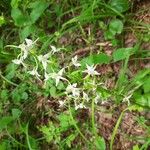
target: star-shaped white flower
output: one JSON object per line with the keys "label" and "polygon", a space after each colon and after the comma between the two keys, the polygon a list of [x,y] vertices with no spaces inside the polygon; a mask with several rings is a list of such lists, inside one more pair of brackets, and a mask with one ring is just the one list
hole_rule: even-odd
{"label": "star-shaped white flower", "polygon": [[88,103],[89,101],[90,100],[88,96],[84,91],[83,94],[83,99],[87,101]]}
{"label": "star-shaped white flower", "polygon": [[48,53],[44,55],[39,55],[38,58],[39,61],[43,63],[42,64],[45,71],[46,70],[48,62],[49,63],[51,62],[48,60],[51,54],[49,53]]}
{"label": "star-shaped white flower", "polygon": [[83,106],[83,103],[78,104],[80,105],[75,105],[75,110],[79,109],[86,108],[84,104]]}
{"label": "star-shaped white flower", "polygon": [[67,79],[63,78],[65,77],[62,77],[64,70],[64,68],[62,68],[58,73],[52,72],[54,73],[50,73],[48,74],[50,78],[55,79],[56,82],[56,86],[59,84],[60,80],[66,80],[67,82]]}
{"label": "star-shaped white flower", "polygon": [[50,80],[48,79],[50,78],[49,73],[48,75],[45,71],[44,76],[45,78],[44,81]]}
{"label": "star-shaped white flower", "polygon": [[97,102],[100,101],[100,97],[99,94],[96,94],[96,97],[94,99],[95,104],[99,103]]}
{"label": "star-shaped white flower", "polygon": [[100,73],[99,73],[95,70],[96,66],[92,65],[90,67],[87,63],[86,66],[87,69],[84,71],[83,72],[88,74],[89,75],[93,76],[96,75],[100,75]]}
{"label": "star-shaped white flower", "polygon": [[31,48],[35,42],[34,40],[34,43],[31,39],[27,39],[26,37],[25,41],[26,43],[26,47]]}
{"label": "star-shaped white flower", "polygon": [[79,97],[80,95],[80,89],[76,87],[77,85],[77,83],[75,83],[71,85],[71,84],[68,85],[66,89],[66,92],[67,94],[72,93],[72,96],[77,97],[75,96]]}
{"label": "star-shaped white flower", "polygon": [[19,65],[23,63],[21,59],[16,59],[12,60],[13,63]]}
{"label": "star-shaped white flower", "polygon": [[24,58],[22,59],[26,59],[30,50],[30,48],[31,50],[34,44],[37,40],[33,41],[31,39],[27,39],[26,37],[25,41],[26,42],[24,42],[17,47],[20,48],[23,53],[22,57]]}
{"label": "star-shaped white flower", "polygon": [[51,45],[50,48],[51,46],[51,50],[52,54],[59,52],[61,49],[60,48],[56,48],[56,47]]}
{"label": "star-shaped white flower", "polygon": [[27,72],[30,74],[37,77],[39,80],[40,78],[39,79],[40,75],[37,71],[37,68],[35,68],[32,70]]}
{"label": "star-shaped white flower", "polygon": [[65,103],[66,102],[61,100],[57,102],[59,102],[59,107],[63,107]]}
{"label": "star-shaped white flower", "polygon": [[72,58],[72,64],[77,67],[81,66],[81,64],[76,60],[78,59],[77,56],[76,54],[76,56]]}

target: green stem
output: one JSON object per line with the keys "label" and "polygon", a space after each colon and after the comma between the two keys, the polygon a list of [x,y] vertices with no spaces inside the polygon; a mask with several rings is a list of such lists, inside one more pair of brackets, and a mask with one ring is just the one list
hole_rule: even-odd
{"label": "green stem", "polygon": [[27,123],[25,132],[26,136],[26,138],[29,150],[33,150],[30,143],[28,132],[28,123]]}
{"label": "green stem", "polygon": [[6,127],[6,131],[9,137],[17,144],[23,147],[28,148],[26,146],[19,142],[12,136],[11,135],[7,129]]}
{"label": "green stem", "polygon": [[69,108],[70,116],[74,126],[82,138],[88,143],[89,142],[86,138],[82,133],[78,127],[73,117],[71,110],[70,104],[69,103]]}
{"label": "green stem", "polygon": [[19,86],[15,83],[9,80],[1,74],[1,70],[0,73],[0,77],[6,81],[7,82],[11,84],[12,85],[17,86],[15,87]]}
{"label": "green stem", "polygon": [[95,115],[94,110],[95,105],[94,102],[95,102],[93,97],[92,102],[91,109],[92,107],[91,111],[92,109],[92,119],[91,117],[92,121],[92,127],[94,135],[97,136],[97,134],[95,126],[95,117],[94,113]]}
{"label": "green stem", "polygon": [[110,145],[110,150],[113,150],[113,145],[116,134],[122,119],[125,111],[129,109],[130,108],[127,108],[123,111],[122,112],[119,117],[119,119],[118,119],[113,131],[111,138]]}

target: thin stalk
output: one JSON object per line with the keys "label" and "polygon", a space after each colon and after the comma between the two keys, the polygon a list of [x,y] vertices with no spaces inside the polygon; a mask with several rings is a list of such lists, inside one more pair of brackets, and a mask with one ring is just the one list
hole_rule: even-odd
{"label": "thin stalk", "polygon": [[26,136],[26,138],[29,150],[33,150],[30,143],[28,132],[28,123],[27,123],[25,132]]}
{"label": "thin stalk", "polygon": [[122,119],[125,112],[125,111],[129,109],[131,107],[129,107],[127,108],[121,112],[121,113],[114,128],[111,138],[110,145],[110,150],[113,150],[113,145],[116,134]]}
{"label": "thin stalk", "polygon": [[23,147],[27,148],[28,147],[19,142],[12,136],[11,135],[7,129],[6,127],[6,129],[7,135],[17,144]]}
{"label": "thin stalk", "polygon": [[0,77],[10,84],[17,87],[18,85],[15,83],[9,80],[1,74],[1,70],[0,73]]}
{"label": "thin stalk", "polygon": [[78,127],[73,117],[71,110],[70,103],[69,106],[69,110],[70,116],[74,126],[82,138],[88,143],[89,142],[86,138],[82,133]]}
{"label": "thin stalk", "polygon": [[92,123],[92,129],[95,136],[97,136],[97,134],[95,126],[95,114],[94,116],[95,112],[94,108],[95,110],[95,106],[94,102],[95,102],[93,97],[92,102],[91,108],[92,112],[92,117],[91,115]]}

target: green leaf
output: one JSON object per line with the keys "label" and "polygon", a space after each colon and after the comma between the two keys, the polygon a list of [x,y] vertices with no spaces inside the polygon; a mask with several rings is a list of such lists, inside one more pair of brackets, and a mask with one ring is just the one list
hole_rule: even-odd
{"label": "green leaf", "polygon": [[97,150],[105,150],[106,149],[105,140],[101,137],[96,137],[95,142],[95,143]]}
{"label": "green leaf", "polygon": [[123,22],[121,20],[117,19],[113,19],[113,21],[112,19],[109,25],[109,32],[110,30],[113,35],[118,34],[120,34],[123,30]]}
{"label": "green leaf", "polygon": [[28,99],[28,93],[24,92],[22,92],[21,95],[21,99],[26,100]]}
{"label": "green leaf", "polygon": [[22,112],[18,109],[12,109],[12,115],[14,119],[15,119],[19,118]]}
{"label": "green leaf", "polygon": [[140,93],[135,92],[134,95],[134,97],[135,103],[145,107],[149,107],[150,109],[150,93],[147,93],[143,95]]}
{"label": "green leaf", "polygon": [[138,145],[134,145],[136,146],[133,146],[133,150],[140,150],[139,146]]}
{"label": "green leaf", "polygon": [[95,64],[108,64],[109,63],[111,59],[110,56],[107,55],[103,53],[99,53],[101,54],[92,55],[94,63]]}
{"label": "green leaf", "polygon": [[146,77],[146,80],[145,78],[143,86],[144,92],[145,93],[146,93],[150,92],[150,77]]}
{"label": "green leaf", "polygon": [[128,107],[128,110],[132,111],[136,111],[140,112],[143,111],[143,107],[142,107],[138,105],[130,105],[132,106]]}
{"label": "green leaf", "polygon": [[13,8],[11,11],[11,16],[13,19],[15,23],[15,25],[20,27],[25,26],[31,24],[29,17],[22,13],[20,9],[18,8]]}
{"label": "green leaf", "polygon": [[8,98],[9,97],[8,90],[6,89],[4,90],[2,90],[0,94],[0,97],[3,102],[5,102]]}
{"label": "green leaf", "polygon": [[11,7],[14,8],[18,8],[19,2],[22,0],[11,0]]}
{"label": "green leaf", "polygon": [[77,134],[70,134],[65,140],[67,145],[68,145],[69,148],[71,148],[71,144],[74,140],[76,138]]}
{"label": "green leaf", "polygon": [[0,131],[4,129],[7,125],[13,121],[13,117],[9,116],[5,117],[4,117],[0,119]]}
{"label": "green leaf", "polygon": [[60,114],[58,117],[58,118],[60,122],[60,129],[61,131],[65,131],[71,126],[69,125],[73,125],[72,124],[70,117],[69,118],[68,114]]}
{"label": "green leaf", "polygon": [[6,76],[5,77],[10,80],[14,77],[16,72],[15,71],[17,70],[18,66],[13,63],[9,63],[11,64],[7,65],[6,72]]}
{"label": "green leaf", "polygon": [[41,1],[39,0],[31,4],[32,10],[31,14],[30,15],[32,22],[33,23],[37,22],[35,21],[38,20],[40,16],[41,16],[44,11],[49,5],[47,2]]}
{"label": "green leaf", "polygon": [[128,57],[133,53],[131,53],[133,49],[134,48],[120,48],[118,49],[113,52],[113,59],[115,62],[118,61],[122,60]]}
{"label": "green leaf", "polygon": [[82,66],[85,66],[86,64],[90,65],[97,64],[108,64],[110,61],[111,59],[112,58],[104,53],[99,53],[101,54],[94,54],[82,59],[81,62]]}
{"label": "green leaf", "polygon": [[53,85],[50,89],[50,94],[52,97],[56,97],[57,96],[56,93],[56,87],[54,86]]}
{"label": "green leaf", "polygon": [[121,13],[127,11],[129,8],[129,1],[127,0],[111,0],[110,3],[109,3],[112,8]]}
{"label": "green leaf", "polygon": [[21,41],[25,41],[23,40],[28,37],[30,34],[35,32],[36,27],[32,25],[30,25],[25,27],[21,30],[20,35]]}

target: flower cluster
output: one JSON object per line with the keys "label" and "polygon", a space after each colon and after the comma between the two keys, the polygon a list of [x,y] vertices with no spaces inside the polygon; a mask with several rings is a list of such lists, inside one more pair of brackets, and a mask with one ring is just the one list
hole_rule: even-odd
{"label": "flower cluster", "polygon": [[[63,68],[57,71],[53,71],[57,69],[51,68],[51,71],[48,69],[51,63],[53,63],[52,59],[55,54],[59,52],[62,48],[57,48],[54,46],[50,46],[51,48],[51,52],[50,50],[47,54],[41,55],[43,54],[38,55],[34,55],[33,57],[35,61],[36,65],[32,70],[29,70],[26,72],[40,80],[44,79],[43,80],[45,84],[46,83],[51,79],[55,81],[55,85],[56,87],[59,85],[60,81],[64,81],[67,85],[65,90],[64,92],[69,99],[74,101],[76,111],[78,109],[86,108],[86,103],[93,99],[96,105],[101,99],[100,94],[97,93],[97,85],[99,85],[95,83],[95,78],[100,75],[100,73],[96,71],[96,66],[86,64],[86,69],[84,69],[84,70],[80,68],[82,66],[78,60],[78,57],[76,56],[71,59],[71,63],[70,63],[72,68],[81,70],[82,74],[86,77],[82,80],[85,81],[79,85],[77,84],[79,83],[73,83],[66,77],[65,76],[65,68]],[[17,59],[12,60],[12,62],[18,65],[22,65],[26,67],[25,61],[29,54],[33,55],[30,52],[32,48],[33,48],[37,40],[33,41],[30,39],[25,39],[25,42],[24,42],[18,46],[13,46],[21,50],[21,52],[17,57]],[[87,89],[84,82],[85,82],[88,78],[92,79],[92,84],[90,81],[89,84],[92,88],[91,89]],[[59,101],[60,107],[62,107],[66,104],[66,100],[64,101],[60,100],[62,101]],[[43,69],[43,74],[42,71],[38,72],[40,63]],[[66,68],[70,66],[69,64]],[[82,86],[82,88],[78,87]]]}

